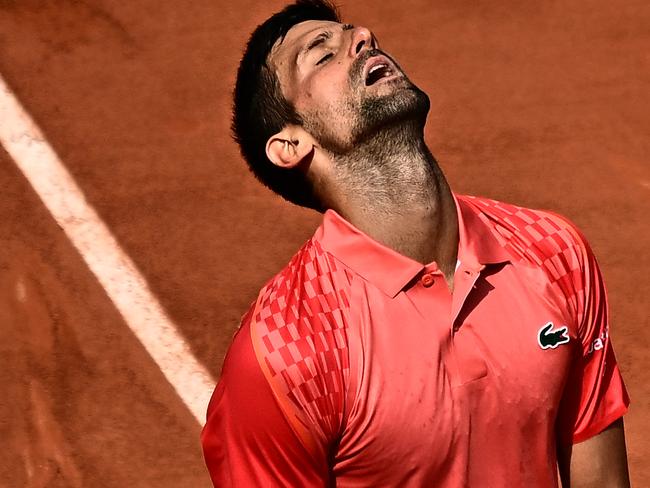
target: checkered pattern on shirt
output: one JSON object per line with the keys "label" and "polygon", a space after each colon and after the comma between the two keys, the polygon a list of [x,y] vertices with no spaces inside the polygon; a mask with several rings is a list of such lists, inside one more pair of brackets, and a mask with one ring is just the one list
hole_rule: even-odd
{"label": "checkered pattern on shirt", "polygon": [[269,381],[284,410],[288,407],[293,411],[285,412],[290,422],[296,419],[323,440],[331,439],[338,431],[342,420],[345,393],[349,372],[349,361],[346,331],[346,317],[349,306],[349,290],[351,278],[348,271],[342,268],[312,239],[301,248],[284,269],[261,290],[253,322],[255,328],[253,340],[262,346],[257,348],[258,361],[263,361],[268,369]]}
{"label": "checkered pattern on shirt", "polygon": [[482,212],[478,216],[488,224],[501,244],[511,254],[544,270],[552,286],[557,287],[566,300],[574,317],[580,319],[584,309],[585,267],[587,266],[585,242],[577,230],[570,222],[559,216],[549,212],[524,208],[484,198],[470,197],[470,201]]}

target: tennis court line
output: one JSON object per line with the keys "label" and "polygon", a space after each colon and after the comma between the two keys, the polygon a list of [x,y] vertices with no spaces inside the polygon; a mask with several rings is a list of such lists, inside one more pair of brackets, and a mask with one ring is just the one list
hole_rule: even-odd
{"label": "tennis court line", "polygon": [[120,247],[116,239],[92,207],[39,128],[27,113],[0,74],[0,144],[4,147],[100,283],[128,326],[145,348],[200,425],[204,423],[206,409],[214,386],[214,380],[206,369],[197,361],[188,345],[150,290],[146,281],[132,261]]}

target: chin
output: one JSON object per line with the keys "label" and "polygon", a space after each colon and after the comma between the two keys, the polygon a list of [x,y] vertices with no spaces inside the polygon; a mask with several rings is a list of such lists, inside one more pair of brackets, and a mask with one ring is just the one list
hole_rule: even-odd
{"label": "chin", "polygon": [[397,79],[385,83],[387,94],[374,94],[369,96],[362,101],[356,131],[358,139],[366,139],[374,133],[385,128],[398,126],[403,124],[423,128],[430,106],[429,96],[410,82]]}

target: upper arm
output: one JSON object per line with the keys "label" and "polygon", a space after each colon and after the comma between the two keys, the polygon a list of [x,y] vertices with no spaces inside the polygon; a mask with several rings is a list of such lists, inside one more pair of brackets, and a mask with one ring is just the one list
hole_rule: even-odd
{"label": "upper arm", "polygon": [[578,327],[577,334],[578,342],[566,382],[557,420],[558,454],[558,464],[564,487],[614,486],[628,486],[627,464],[622,416],[626,413],[629,403],[629,398],[615,356],[610,336],[608,304],[604,281],[596,259],[584,236],[569,222],[567,230],[573,234],[581,270],[575,281],[578,299],[577,322]]}
{"label": "upper arm", "polygon": [[630,485],[627,460],[623,419],[621,417],[600,433],[581,443],[558,446],[558,463],[563,488],[595,488],[605,486],[613,488],[629,488]]}
{"label": "upper arm", "polygon": [[202,431],[201,438],[205,461],[214,485],[221,487],[276,486],[302,486],[306,487],[325,486],[328,474],[326,459],[315,459],[314,454],[307,451],[288,423],[283,412],[277,403],[255,355],[250,335],[249,324],[245,319],[227,354],[221,377],[208,407],[207,421]]}
{"label": "upper arm", "polygon": [[206,462],[217,486],[323,486],[330,481],[330,458],[344,424],[344,407],[348,390],[349,366],[345,313],[348,302],[344,290],[349,284],[347,274],[310,241],[294,257],[286,267],[266,284],[245,316],[226,358],[221,378],[208,410],[208,417],[202,438]]}

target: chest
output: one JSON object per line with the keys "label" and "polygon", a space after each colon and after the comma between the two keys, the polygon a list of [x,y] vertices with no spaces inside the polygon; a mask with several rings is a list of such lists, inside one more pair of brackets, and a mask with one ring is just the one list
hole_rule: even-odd
{"label": "chest", "polygon": [[412,467],[413,476],[424,476],[461,468],[473,451],[481,450],[481,444],[493,442],[495,434],[515,444],[536,435],[542,451],[551,440],[552,428],[571,360],[575,341],[575,325],[566,304],[543,275],[527,268],[503,267],[473,276],[456,273],[454,294],[450,293],[443,276],[419,282],[391,300],[375,294],[379,291],[361,285],[353,295],[353,325],[349,332],[351,368],[351,392],[349,396],[346,428],[340,451],[349,463],[355,460],[355,469],[378,469],[381,464],[397,460]]}

